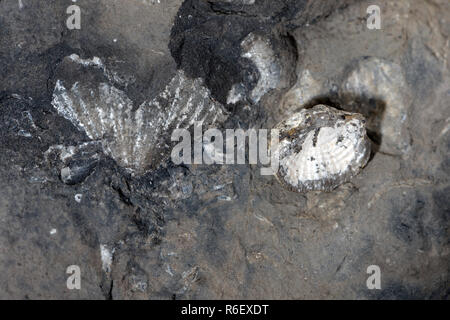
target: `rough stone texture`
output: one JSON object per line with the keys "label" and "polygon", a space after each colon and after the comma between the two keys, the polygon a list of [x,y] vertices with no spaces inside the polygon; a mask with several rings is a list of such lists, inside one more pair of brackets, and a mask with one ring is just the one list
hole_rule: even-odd
{"label": "rough stone texture", "polygon": [[[444,0],[414,1],[378,1],[382,11],[382,30],[366,29],[366,9],[371,1],[301,1],[297,0],[225,1],[178,0],[158,1],[83,0],[81,31],[72,31],[65,28],[66,10],[72,1],[22,0],[23,9],[16,0],[0,0],[0,271],[0,298],[184,299],[189,298],[342,298],[371,299],[448,298],[450,185],[449,180],[449,72],[448,68],[449,4]],[[377,147],[365,169],[350,182],[330,192],[295,193],[285,190],[273,176],[262,177],[258,166],[230,165],[165,166],[134,177],[108,156],[83,132],[58,114],[51,104],[59,66],[65,57],[74,53],[84,58],[100,57],[107,67],[131,83],[121,89],[136,107],[158,96],[180,68],[190,79],[202,78],[213,98],[225,106],[231,89],[238,84],[244,99],[226,106],[230,113],[225,128],[271,128],[292,111],[286,95],[292,86],[299,89],[302,107],[323,103],[342,109],[357,108],[340,90],[351,72],[366,56],[400,66],[409,96],[404,105],[406,116],[404,127],[410,147],[396,154],[381,149],[387,133],[375,127],[370,136]],[[258,66],[244,55],[241,44],[251,32],[267,40],[274,58],[280,67],[281,85],[269,89],[256,104],[250,97],[261,76]],[[82,273],[81,291],[66,289],[66,267],[78,264]],[[374,264],[382,268],[381,290],[366,289],[367,267]],[[364,98],[361,106],[383,106],[383,102]],[[374,107],[374,119],[384,119]]]}

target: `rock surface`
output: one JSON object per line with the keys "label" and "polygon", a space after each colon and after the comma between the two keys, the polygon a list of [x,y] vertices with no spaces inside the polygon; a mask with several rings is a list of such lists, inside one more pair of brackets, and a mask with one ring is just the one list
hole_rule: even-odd
{"label": "rock surface", "polygon": [[[368,1],[338,0],[331,1],[291,0],[222,1],[184,0],[149,1],[87,0],[78,3],[82,8],[81,30],[68,30],[66,9],[73,1],[0,0],[0,271],[0,298],[39,299],[189,299],[251,298],[256,299],[348,298],[353,299],[448,299],[450,186],[450,136],[448,48],[450,7],[448,1],[380,1],[382,30],[371,30],[366,27]],[[146,101],[156,100],[180,71],[191,81],[200,78],[212,104],[224,106],[229,114],[223,128],[271,128],[298,109],[322,103],[347,111],[366,113],[375,150],[366,167],[353,179],[330,192],[294,193],[283,188],[273,176],[261,176],[258,165],[173,165],[169,160],[143,174],[131,175],[119,160],[112,158],[95,138],[60,115],[52,105],[54,90],[68,56],[75,54],[84,59],[99,57],[106,68],[85,74],[84,91],[97,90],[99,80],[116,85],[132,104],[132,113]],[[66,269],[73,264],[81,268],[81,290],[68,290]],[[381,290],[368,290],[366,283],[370,264],[381,268]],[[369,80],[388,66],[392,70],[382,77],[381,87]],[[390,114],[391,107],[397,108],[401,99],[401,114]]]}

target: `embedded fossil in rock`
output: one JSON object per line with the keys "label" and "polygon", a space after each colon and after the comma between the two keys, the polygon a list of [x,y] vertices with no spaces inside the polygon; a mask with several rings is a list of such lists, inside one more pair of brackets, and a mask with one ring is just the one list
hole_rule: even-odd
{"label": "embedded fossil in rock", "polygon": [[[50,146],[48,150],[44,154],[45,158],[47,162],[57,159],[62,163],[62,168],[60,172],[60,177],[63,182],[70,185],[79,183],[85,180],[91,173],[100,160],[102,151],[102,147],[100,141],[89,141],[76,146],[70,146],[56,145]],[[58,157],[54,158],[56,154]]]}
{"label": "embedded fossil in rock", "polygon": [[[258,104],[264,96],[272,90],[291,87],[294,79],[292,69],[292,65],[296,63],[297,55],[296,49],[292,44],[287,36],[278,33],[274,33],[270,35],[262,35],[258,33],[249,33],[240,44],[242,52],[241,57],[249,60],[256,68],[258,75],[247,75],[245,83],[235,83],[228,92],[227,101],[228,104],[235,104],[241,101],[251,102],[253,104]],[[249,84],[255,82],[253,87],[249,89]]]}
{"label": "embedded fossil in rock", "polygon": [[412,96],[404,75],[404,70],[400,65],[382,58],[374,57],[364,57],[358,59],[336,74],[329,78],[325,78],[315,74],[311,73],[309,69],[303,69],[299,75],[297,82],[283,97],[281,104],[281,114],[285,116],[302,108],[327,101],[345,106],[345,110],[363,114],[367,120],[366,127],[371,137],[380,147],[379,151],[398,155],[407,153],[411,143],[411,138],[407,129],[408,115],[408,108],[412,101]]}
{"label": "embedded fossil in rock", "polygon": [[234,104],[245,99],[247,95],[253,103],[257,104],[266,93],[273,89],[277,88],[283,80],[281,75],[283,67],[276,55],[272,47],[270,39],[254,33],[250,33],[241,43],[242,52],[241,56],[250,60],[256,67],[259,73],[259,78],[254,88],[247,94],[245,87],[242,83],[234,84],[228,94],[227,103]]}
{"label": "embedded fossil in rock", "polygon": [[73,55],[63,61],[63,70],[62,74],[69,78],[75,74],[75,81],[57,80],[53,95],[52,105],[58,112],[94,140],[101,140],[105,152],[118,162],[118,164],[139,174],[150,168],[154,168],[166,161],[170,155],[170,139],[172,130],[178,128],[187,128],[197,121],[202,121],[206,126],[226,119],[226,112],[221,105],[211,99],[209,90],[203,86],[201,79],[191,79],[185,76],[184,72],[179,70],[164,90],[157,95],[153,100],[144,102],[136,109],[126,93],[114,86],[116,77],[112,77],[98,57],[90,60],[75,59]]}
{"label": "embedded fossil in rock", "polygon": [[282,99],[281,106],[281,113],[285,115],[295,112],[305,107],[305,106],[321,96],[324,95],[324,91],[323,84],[315,79],[311,73],[310,69],[303,69],[299,75],[296,84],[286,92]]}
{"label": "embedded fossil in rock", "polygon": [[354,176],[366,165],[370,155],[370,142],[366,134],[364,117],[359,114],[342,111],[323,105],[317,105],[310,109],[304,109],[294,114],[276,126],[280,133],[280,143],[273,151],[280,160],[280,166],[277,177],[283,185],[294,191],[301,192],[320,190],[330,191]]}
{"label": "embedded fossil in rock", "polygon": [[280,80],[281,67],[278,62],[272,49],[269,40],[265,38],[252,33],[245,38],[241,44],[243,51],[242,56],[251,60],[256,65],[260,75],[260,77],[256,86],[250,94],[250,98],[254,103],[258,103],[262,96],[270,90],[276,88]]}
{"label": "embedded fossil in rock", "polygon": [[380,150],[392,154],[402,154],[408,151],[411,141],[409,134],[406,127],[408,114],[408,108],[411,102],[411,96],[401,66],[381,58],[371,57],[361,59],[357,62],[346,76],[341,85],[339,94],[342,105],[345,105],[349,111],[362,113],[368,119],[367,128],[376,133],[380,134],[381,143]]}

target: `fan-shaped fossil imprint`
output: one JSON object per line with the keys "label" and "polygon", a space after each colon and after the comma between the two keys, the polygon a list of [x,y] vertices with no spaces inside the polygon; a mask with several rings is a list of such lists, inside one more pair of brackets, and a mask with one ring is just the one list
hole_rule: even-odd
{"label": "fan-shaped fossil imprint", "polygon": [[[197,121],[202,121],[206,126],[226,119],[226,113],[222,106],[210,98],[209,90],[203,86],[201,79],[191,79],[185,76],[183,72],[179,71],[162,92],[157,95],[153,100],[144,102],[136,109],[125,92],[115,87],[117,83],[108,71],[99,58],[85,60],[73,55],[65,59],[62,74],[77,74],[74,81],[57,80],[53,95],[52,104],[60,114],[86,133],[89,138],[102,141],[104,151],[114,159],[122,166],[130,169],[139,174],[164,162],[170,155],[171,132],[177,128],[187,128]],[[85,73],[88,80],[83,82]],[[81,69],[81,73],[74,72]]]}
{"label": "fan-shaped fossil imprint", "polygon": [[280,158],[280,166],[277,176],[283,185],[294,191],[302,192],[316,190],[330,191],[345,182],[358,173],[367,162],[370,155],[370,142],[366,134],[364,117],[360,114],[341,111],[324,105],[317,105],[310,109],[304,109],[278,124],[276,128],[280,133],[280,141],[278,147],[273,151]]}

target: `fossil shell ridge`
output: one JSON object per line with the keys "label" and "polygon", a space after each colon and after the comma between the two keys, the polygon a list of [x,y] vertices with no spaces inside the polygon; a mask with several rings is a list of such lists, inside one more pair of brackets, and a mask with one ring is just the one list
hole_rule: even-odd
{"label": "fossil shell ridge", "polygon": [[300,192],[319,190],[329,191],[346,182],[360,171],[366,164],[370,155],[370,142],[366,134],[364,117],[359,114],[342,111],[323,105],[318,105],[310,109],[304,109],[278,124],[276,128],[280,130],[280,144],[273,150],[281,161],[277,176],[281,183],[292,190]]}

